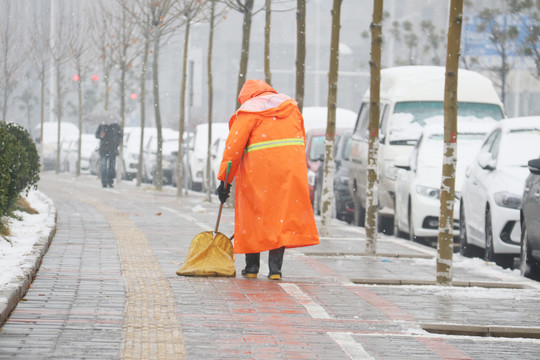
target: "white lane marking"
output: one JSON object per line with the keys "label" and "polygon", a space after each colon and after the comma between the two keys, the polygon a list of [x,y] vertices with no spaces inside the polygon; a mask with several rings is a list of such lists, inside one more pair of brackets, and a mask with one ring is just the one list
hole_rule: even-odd
{"label": "white lane marking", "polygon": [[191,216],[181,213],[181,212],[171,208],[164,206],[166,207],[162,207],[163,209],[173,213],[176,215],[185,219],[188,221],[197,225],[204,230],[207,231],[213,230],[213,229],[209,224],[198,221],[197,219]]}
{"label": "white lane marking", "polygon": [[363,359],[365,360],[370,359],[374,359],[364,349],[360,343],[355,341],[352,336],[352,333],[348,332],[326,332],[341,348],[351,359]]}
{"label": "white lane marking", "polygon": [[280,283],[279,285],[290,295],[297,300],[300,304],[304,306],[312,318],[319,319],[332,319],[329,315],[324,309],[323,307],[316,303],[305,293],[295,284],[289,283]]}

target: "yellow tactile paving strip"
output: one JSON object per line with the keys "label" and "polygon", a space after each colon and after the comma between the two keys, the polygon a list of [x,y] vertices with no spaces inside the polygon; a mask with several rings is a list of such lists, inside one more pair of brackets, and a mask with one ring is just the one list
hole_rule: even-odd
{"label": "yellow tactile paving strip", "polygon": [[116,236],[123,276],[126,280],[127,293],[126,306],[124,312],[124,334],[121,349],[121,359],[185,359],[185,349],[180,325],[178,320],[175,299],[173,292],[165,278],[145,236],[130,218],[122,214],[112,206],[85,197],[84,201],[94,206],[104,214]]}

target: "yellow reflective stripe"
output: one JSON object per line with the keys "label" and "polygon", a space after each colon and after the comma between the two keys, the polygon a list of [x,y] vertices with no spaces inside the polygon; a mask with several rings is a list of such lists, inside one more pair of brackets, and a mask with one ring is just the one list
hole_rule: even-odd
{"label": "yellow reflective stripe", "polygon": [[284,146],[297,145],[304,145],[304,141],[303,139],[295,138],[288,138],[290,139],[285,139],[266,141],[253,144],[249,145],[246,149],[246,152],[271,148]]}

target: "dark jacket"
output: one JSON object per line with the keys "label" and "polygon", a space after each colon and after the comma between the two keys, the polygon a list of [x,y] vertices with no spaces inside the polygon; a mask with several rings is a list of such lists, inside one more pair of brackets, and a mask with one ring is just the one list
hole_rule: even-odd
{"label": "dark jacket", "polygon": [[114,123],[112,124],[100,124],[97,129],[95,137],[100,139],[100,156],[118,156],[118,147],[120,144],[122,137],[122,129],[118,124]]}

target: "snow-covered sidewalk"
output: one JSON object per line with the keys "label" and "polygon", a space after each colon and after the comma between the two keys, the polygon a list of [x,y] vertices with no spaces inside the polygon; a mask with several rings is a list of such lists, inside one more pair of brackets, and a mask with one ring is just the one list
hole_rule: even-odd
{"label": "snow-covered sidewalk", "polygon": [[17,211],[16,218],[9,219],[10,236],[6,237],[9,241],[0,238],[0,326],[6,319],[25,293],[35,274],[54,234],[56,223],[56,210],[51,199],[38,190],[31,190],[26,198],[31,207],[39,213],[33,214]]}

